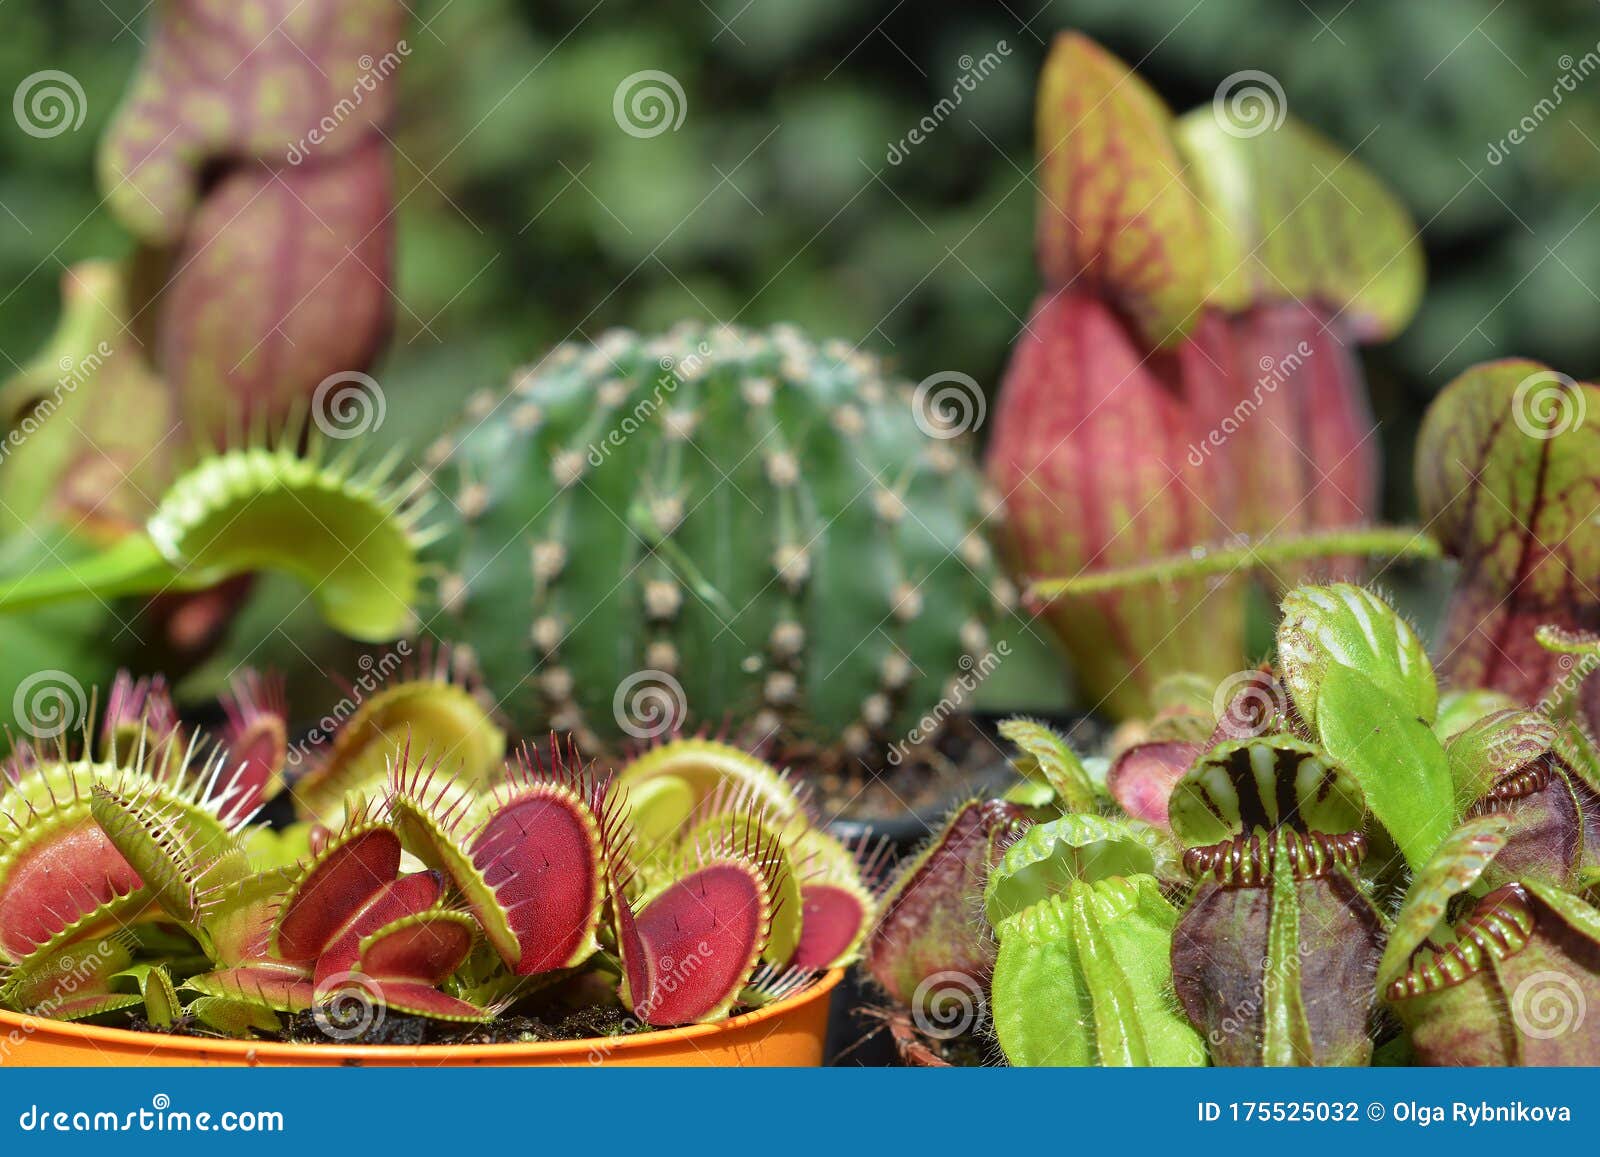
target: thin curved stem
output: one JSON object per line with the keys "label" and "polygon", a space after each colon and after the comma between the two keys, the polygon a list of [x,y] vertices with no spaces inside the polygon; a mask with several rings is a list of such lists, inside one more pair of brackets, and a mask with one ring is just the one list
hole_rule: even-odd
{"label": "thin curved stem", "polygon": [[1442,546],[1421,527],[1369,527],[1324,531],[1264,539],[1257,542],[1196,548],[1192,551],[1132,566],[1092,571],[1074,577],[1038,580],[1031,585],[1029,595],[1045,601],[1113,592],[1139,586],[1164,584],[1223,575],[1242,569],[1255,569],[1306,561],[1347,556],[1436,559],[1443,556]]}

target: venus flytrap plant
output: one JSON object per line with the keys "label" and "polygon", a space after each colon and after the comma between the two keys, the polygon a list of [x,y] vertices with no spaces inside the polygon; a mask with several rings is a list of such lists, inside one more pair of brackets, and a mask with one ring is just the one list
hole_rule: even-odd
{"label": "venus flytrap plant", "polygon": [[506,736],[491,716],[480,688],[461,668],[450,647],[426,648],[419,662],[405,664],[394,681],[363,700],[310,754],[309,767],[295,779],[292,792],[297,812],[304,821],[337,826],[348,801],[381,797],[388,789],[391,768],[397,758],[415,748],[424,763],[431,754],[443,763],[449,776],[475,789],[487,787],[498,773],[505,754]]}
{"label": "venus flytrap plant", "polygon": [[[511,1007],[557,991],[603,993],[644,1027],[710,1021],[796,993],[823,969],[851,962],[876,911],[869,859],[808,826],[803,802],[778,771],[724,745],[689,739],[654,748],[634,782],[657,782],[669,772],[703,794],[681,818],[671,790],[653,797],[670,822],[640,813],[617,786],[553,740],[546,762],[527,749],[492,774],[448,751],[425,759],[401,745],[379,790],[363,782],[342,802],[337,827],[317,826],[297,861],[279,862],[290,841],[254,839],[238,801],[259,796],[282,762],[282,720],[260,680],[246,679],[229,722],[233,751],[179,725],[156,683],[121,682],[110,726],[85,724],[82,758],[64,744],[31,750],[0,808],[9,826],[0,853],[0,1004],[39,1015],[103,1020],[138,1015],[154,1029],[248,1035],[282,1033],[285,1018],[306,1014],[335,1039],[353,1039],[382,1021],[375,1010],[464,1025],[490,1024]],[[386,709],[410,720],[422,739],[462,738],[461,688],[443,680],[419,680]],[[636,869],[634,816],[652,836]]]}
{"label": "venus flytrap plant", "polygon": [[403,633],[411,623],[422,571],[418,554],[431,536],[419,526],[430,504],[427,496],[391,481],[399,460],[362,461],[357,450],[346,448],[330,456],[326,441],[311,430],[306,450],[296,452],[301,424],[292,421],[288,432],[272,443],[260,438],[251,446],[208,457],[173,483],[139,533],[129,534],[102,554],[58,572],[43,572],[0,585],[0,604],[17,611],[93,592],[102,597],[166,590],[199,591],[233,576],[274,565],[302,577],[312,588],[310,596],[332,625],[357,640],[382,641]]}

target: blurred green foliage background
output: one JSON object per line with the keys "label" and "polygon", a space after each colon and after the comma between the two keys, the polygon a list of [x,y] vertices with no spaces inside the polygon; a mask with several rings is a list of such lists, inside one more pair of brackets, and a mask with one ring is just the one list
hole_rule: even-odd
{"label": "blurred green foliage background", "polygon": [[[929,5],[905,0],[414,0],[399,124],[399,305],[396,338],[377,374],[390,398],[385,436],[418,445],[432,437],[462,396],[557,341],[623,325],[649,330],[689,315],[758,323],[789,319],[889,355],[913,381],[937,370],[963,370],[993,390],[1037,284],[1032,262],[1032,88],[1051,33],[1081,27],[1132,62],[1178,110],[1206,102],[1229,73],[1261,68],[1279,79],[1291,112],[1343,143],[1402,192],[1421,225],[1431,267],[1427,303],[1407,334],[1367,358],[1389,460],[1390,514],[1410,510],[1408,448],[1426,398],[1472,361],[1510,353],[1538,357],[1580,378],[1600,371],[1600,70],[1560,86],[1600,52],[1600,9],[1590,0],[1142,0],[1067,0]],[[76,259],[124,253],[129,243],[99,207],[92,152],[133,67],[150,11],[138,0],[6,0],[0,11],[0,96],[39,68],[62,68],[83,83],[89,106],[82,129],[40,141],[0,117],[0,368],[25,361],[52,329],[60,271]],[[622,79],[648,68],[672,74],[687,98],[682,127],[644,140],[620,130],[612,105]],[[958,80],[966,57],[981,58],[1003,42],[1010,54],[902,164],[886,155]],[[1488,159],[1492,147],[1557,90],[1561,101],[1498,165]]]}

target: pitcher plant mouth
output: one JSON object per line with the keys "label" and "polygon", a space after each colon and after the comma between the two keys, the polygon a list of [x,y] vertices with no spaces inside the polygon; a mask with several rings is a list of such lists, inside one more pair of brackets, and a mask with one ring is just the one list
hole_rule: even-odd
{"label": "pitcher plant mouth", "polygon": [[1526,947],[1534,933],[1535,917],[1527,892],[1518,884],[1508,884],[1484,896],[1470,914],[1454,927],[1455,942],[1445,947],[1422,946],[1412,958],[1406,971],[1387,987],[1385,995],[1392,1002],[1400,1002],[1461,984],[1484,971],[1493,962],[1510,959]]}
{"label": "pitcher plant mouth", "polygon": [[1224,887],[1258,887],[1272,882],[1275,862],[1281,850],[1286,856],[1296,882],[1321,878],[1337,870],[1356,872],[1365,859],[1368,847],[1366,837],[1358,832],[1338,834],[1298,831],[1288,828],[1277,828],[1267,833],[1257,833],[1186,850],[1183,856],[1184,869],[1197,880],[1211,881]]}

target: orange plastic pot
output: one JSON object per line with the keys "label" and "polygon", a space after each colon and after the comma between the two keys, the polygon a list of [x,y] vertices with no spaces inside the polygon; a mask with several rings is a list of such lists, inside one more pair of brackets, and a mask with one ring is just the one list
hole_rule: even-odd
{"label": "orange plastic pot", "polygon": [[844,972],[834,970],[800,993],[773,1005],[717,1023],[644,1033],[626,1037],[524,1044],[391,1046],[319,1044],[218,1040],[147,1033],[57,1021],[0,1011],[0,1066],[428,1066],[506,1065],[575,1067],[622,1066],[761,1067],[812,1067],[821,1065],[831,994]]}

